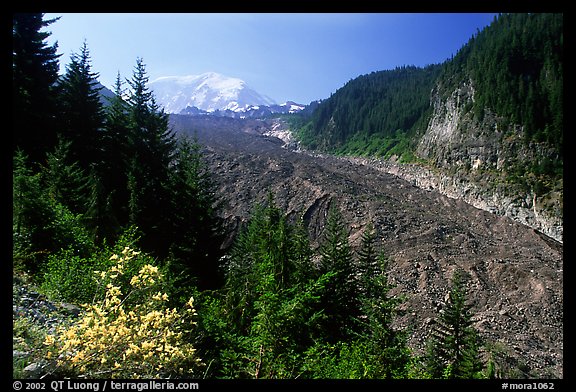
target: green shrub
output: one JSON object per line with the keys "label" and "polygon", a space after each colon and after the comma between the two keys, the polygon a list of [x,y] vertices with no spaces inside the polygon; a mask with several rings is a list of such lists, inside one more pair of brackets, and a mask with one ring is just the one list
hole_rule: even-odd
{"label": "green shrub", "polygon": [[[136,228],[129,228],[120,238],[114,247],[104,247],[100,252],[93,252],[85,256],[72,247],[50,255],[45,263],[43,270],[43,280],[41,289],[52,298],[74,303],[90,303],[102,288],[97,286],[94,279],[94,271],[107,269],[112,266],[110,256],[121,252],[126,246],[132,246],[136,241]],[[128,274],[133,275],[146,263],[154,263],[150,258],[142,257],[130,264]],[[124,287],[128,286],[128,282],[124,282]]]}
{"label": "green shrub", "polygon": [[90,257],[86,258],[76,255],[73,250],[68,249],[49,256],[45,266],[44,280],[41,289],[51,297],[70,302],[81,303],[90,302],[96,293],[96,287],[93,276],[93,270],[105,267],[99,259]]}

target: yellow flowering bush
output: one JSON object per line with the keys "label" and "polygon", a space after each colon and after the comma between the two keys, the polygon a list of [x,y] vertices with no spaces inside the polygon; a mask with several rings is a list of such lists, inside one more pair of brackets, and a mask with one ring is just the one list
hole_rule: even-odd
{"label": "yellow flowering bush", "polygon": [[[127,246],[120,254],[111,256],[114,263],[107,271],[95,271],[98,284],[105,288],[103,298],[92,304],[84,305],[85,311],[77,321],[69,326],[59,328],[54,335],[48,335],[44,342],[49,351],[47,356],[53,360],[56,366],[54,370],[56,374],[90,378],[100,377],[109,378],[152,378],[186,376],[194,376],[203,364],[198,356],[192,344],[185,339],[185,334],[191,331],[195,324],[193,318],[196,314],[192,297],[181,310],[168,307],[168,295],[159,290],[163,278],[157,267],[150,264],[143,265],[133,277],[125,276],[130,262],[140,254]],[[129,280],[128,290],[122,288]]]}

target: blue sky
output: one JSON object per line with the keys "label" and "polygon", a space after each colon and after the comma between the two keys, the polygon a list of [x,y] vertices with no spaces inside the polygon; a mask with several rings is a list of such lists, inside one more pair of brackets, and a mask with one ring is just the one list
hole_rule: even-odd
{"label": "blue sky", "polygon": [[130,78],[138,57],[142,58],[151,81],[162,76],[195,75],[211,71],[245,80],[249,86],[281,103],[290,100],[306,104],[313,100],[326,98],[348,81],[360,75],[404,65],[422,66],[442,62],[457,52],[477,30],[489,25],[495,14],[455,13],[388,13],[311,13],[200,14],[106,13],[61,14],[47,13],[45,19],[62,16],[45,30],[52,32],[48,42],[58,41],[62,73],[70,60],[71,53],[78,53],[85,39],[91,56],[93,71],[100,74],[100,82],[111,88],[119,71],[122,78]]}

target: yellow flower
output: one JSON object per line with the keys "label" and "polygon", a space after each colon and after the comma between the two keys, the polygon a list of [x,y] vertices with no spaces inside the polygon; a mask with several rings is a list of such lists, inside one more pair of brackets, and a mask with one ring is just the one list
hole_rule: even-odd
{"label": "yellow flower", "polygon": [[168,299],[168,297],[166,293],[159,292],[151,298],[157,301],[167,301]]}
{"label": "yellow flower", "polygon": [[142,275],[157,275],[158,273],[158,267],[150,265],[151,264],[146,264],[140,269],[139,274]]}
{"label": "yellow flower", "polygon": [[107,296],[114,297],[121,296],[122,294],[119,286],[115,286],[109,283],[107,286]]}
{"label": "yellow flower", "polygon": [[55,339],[53,335],[47,335],[44,342],[44,345],[48,346],[52,346],[55,342]]}
{"label": "yellow flower", "polygon": [[73,339],[76,335],[76,330],[75,332],[74,328],[70,328],[70,329],[66,331],[65,335],[68,340],[69,340]]}
{"label": "yellow flower", "polygon": [[136,286],[140,283],[140,279],[138,275],[137,277],[136,275],[131,278],[130,285],[135,286]]}

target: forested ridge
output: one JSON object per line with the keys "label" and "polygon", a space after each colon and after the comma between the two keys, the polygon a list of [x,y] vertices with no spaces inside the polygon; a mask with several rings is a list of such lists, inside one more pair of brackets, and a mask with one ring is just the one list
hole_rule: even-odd
{"label": "forested ridge", "polygon": [[440,66],[432,65],[425,68],[410,66],[399,67],[393,70],[376,72],[361,76],[349,82],[325,101],[320,104],[313,114],[310,123],[300,131],[302,143],[309,148],[327,150],[347,151],[353,153],[364,153],[385,156],[399,142],[405,142],[413,132],[421,119],[429,112],[429,95],[440,70]]}
{"label": "forested ridge", "polygon": [[487,125],[486,132],[505,132],[509,138],[519,137],[529,150],[547,149],[546,158],[539,156],[523,163],[523,169],[513,166],[505,167],[510,178],[535,174],[548,176],[552,182],[562,177],[563,143],[563,14],[499,14],[490,25],[477,33],[451,58],[440,64],[423,67],[405,66],[390,70],[376,72],[353,79],[321,103],[309,119],[298,126],[301,143],[308,148],[344,154],[389,158],[395,156],[402,161],[414,162],[426,158],[417,154],[418,144],[430,121],[432,114],[432,96],[435,91],[440,100],[445,100],[463,84],[472,83],[473,99],[465,103],[464,112],[469,113],[474,122],[467,127],[480,127],[488,112],[497,118],[496,123]]}
{"label": "forested ridge", "polygon": [[[13,377],[130,378],[354,378],[399,379],[512,377],[517,373],[501,373],[490,352],[473,328],[466,293],[466,274],[455,272],[445,306],[425,354],[414,354],[406,344],[409,331],[391,327],[401,299],[390,294],[393,285],[388,282],[386,250],[377,247],[373,230],[364,232],[361,248],[355,253],[348,242],[346,226],[336,204],[331,207],[319,250],[312,249],[303,221],[289,221],[270,193],[268,199],[254,201],[252,217],[228,252],[221,251],[221,223],[217,217],[211,176],[203,162],[200,145],[194,140],[175,134],[147,86],[148,79],[143,59],[137,59],[132,75],[125,80],[118,74],[114,96],[104,108],[97,90],[97,72],[93,71],[87,42],[72,57],[63,76],[57,74],[59,57],[56,46],[47,46],[45,28],[58,20],[45,20],[42,14],[13,14],[13,244],[14,294],[20,293],[22,281],[37,290],[44,299],[79,306],[74,315],[63,317],[58,307],[52,306],[57,323],[46,326],[20,308],[13,315]],[[405,127],[426,110],[422,99],[405,101],[416,106],[399,120],[382,120]],[[439,69],[434,66],[422,71],[408,67],[396,72],[419,73],[426,84]],[[420,92],[419,82],[412,87]]]}
{"label": "forested ridge", "polygon": [[526,129],[525,136],[526,141],[545,142],[555,147],[556,151],[562,155],[563,137],[563,14],[518,14],[504,14],[496,17],[490,26],[477,33],[451,60],[446,62],[442,71],[441,80],[445,91],[467,79],[473,80],[475,88],[475,98],[472,109],[477,117],[481,119],[487,109],[497,113],[506,122],[500,125],[505,129],[509,123],[521,125]]}

